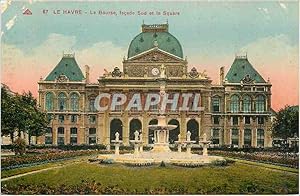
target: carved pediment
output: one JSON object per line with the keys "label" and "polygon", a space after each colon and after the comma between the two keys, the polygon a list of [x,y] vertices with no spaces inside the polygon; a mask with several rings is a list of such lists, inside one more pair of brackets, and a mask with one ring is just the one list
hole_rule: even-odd
{"label": "carved pediment", "polygon": [[179,57],[177,57],[173,55],[156,48],[154,49],[147,51],[149,52],[142,53],[133,57],[129,59],[128,60],[128,61],[137,62],[181,62],[184,60]]}

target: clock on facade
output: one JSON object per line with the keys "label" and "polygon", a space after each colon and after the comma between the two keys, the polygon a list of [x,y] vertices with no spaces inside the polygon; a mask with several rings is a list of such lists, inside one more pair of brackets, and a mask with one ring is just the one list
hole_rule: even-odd
{"label": "clock on facade", "polygon": [[153,68],[152,71],[151,71],[154,76],[155,76],[159,74],[159,69],[157,68]]}

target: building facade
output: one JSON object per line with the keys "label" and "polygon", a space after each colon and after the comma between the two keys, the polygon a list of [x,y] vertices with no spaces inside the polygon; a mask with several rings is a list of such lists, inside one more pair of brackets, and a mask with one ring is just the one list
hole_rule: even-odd
{"label": "building facade", "polygon": [[[168,24],[142,25],[142,32],[140,32],[130,43],[127,57],[123,59],[123,68],[116,67],[110,72],[106,72],[99,78],[97,83],[91,83],[89,79],[89,66],[85,65],[85,75],[81,70],[75,59],[75,54],[64,54],[59,63],[46,78],[39,81],[39,103],[42,109],[48,113],[51,120],[46,135],[38,138],[38,144],[60,145],[65,144],[101,144],[110,145],[111,141],[115,139],[115,132],[119,133],[124,145],[130,145],[129,140],[134,139],[134,131],[138,130],[142,132],[144,145],[153,144],[153,133],[148,129],[148,125],[157,123],[158,108],[154,106],[148,111],[134,109],[124,110],[134,93],[140,93],[142,105],[144,105],[148,93],[159,93],[160,85],[157,80],[160,75],[162,65],[164,66],[167,79],[165,89],[170,99],[174,98],[175,93],[179,93],[178,104],[183,103],[183,93],[200,94],[199,105],[205,109],[201,111],[182,111],[171,108],[170,103],[166,109],[166,115],[169,124],[179,125],[175,130],[170,131],[170,144],[178,140],[185,140],[187,131],[192,133],[191,140],[199,141],[205,132],[211,138],[212,146],[259,147],[270,147],[272,143],[271,133],[270,129],[272,112],[271,105],[271,85],[269,81],[265,81],[249,62],[246,56],[236,56],[233,63],[225,76],[224,66],[220,68],[220,81],[218,85],[213,85],[211,79],[203,72],[198,72],[196,68],[189,68],[180,43],[169,31]],[[128,98],[125,104],[112,110],[97,111],[95,107],[96,97],[102,93],[107,93],[111,94],[124,93]],[[109,104],[110,100],[102,99],[100,105]],[[190,99],[187,106],[191,108],[194,103]]]}

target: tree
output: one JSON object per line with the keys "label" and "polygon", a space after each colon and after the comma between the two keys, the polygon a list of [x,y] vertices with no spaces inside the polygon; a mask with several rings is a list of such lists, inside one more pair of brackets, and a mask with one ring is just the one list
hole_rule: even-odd
{"label": "tree", "polygon": [[29,93],[23,93],[23,95],[18,97],[18,105],[21,106],[22,110],[19,116],[21,120],[19,124],[19,130],[23,130],[22,131],[27,133],[29,138],[29,144],[31,141],[31,136],[40,136],[44,134],[47,126],[48,126],[49,122],[48,117],[47,119],[47,114],[41,111],[38,107],[37,101],[33,96],[31,92],[27,92]]}
{"label": "tree", "polygon": [[299,126],[299,106],[285,106],[285,108],[281,109],[276,115],[275,121],[273,122],[272,129],[272,133],[273,137],[279,137],[285,139],[285,140],[290,137],[294,137],[296,134],[299,138],[299,132],[298,134]]}
{"label": "tree", "polygon": [[40,136],[45,132],[46,128],[49,123],[47,116],[47,114],[41,111],[38,106],[37,101],[33,96],[31,92],[21,94],[23,95],[9,93],[6,87],[2,87],[1,100],[2,98],[1,105],[1,132],[2,136],[5,135],[10,135],[12,143],[14,140],[14,133],[17,132],[20,138],[22,132],[28,134],[29,138],[29,144],[31,136]]}
{"label": "tree", "polygon": [[16,107],[16,101],[14,97],[5,86],[2,86],[1,89],[1,136],[8,135],[10,136],[12,143],[14,140],[14,134],[17,129],[17,124],[15,123]]}

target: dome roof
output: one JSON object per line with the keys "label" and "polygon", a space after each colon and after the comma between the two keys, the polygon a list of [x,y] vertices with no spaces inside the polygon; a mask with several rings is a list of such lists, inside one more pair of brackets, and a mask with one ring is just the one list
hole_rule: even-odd
{"label": "dome roof", "polygon": [[171,34],[168,31],[168,24],[161,24],[157,25],[142,25],[142,33],[138,34],[131,42],[129,46],[128,53],[128,58],[129,58],[136,55],[146,51],[156,46],[162,50],[172,54],[178,57],[183,58],[183,53],[181,45],[177,39]]}

